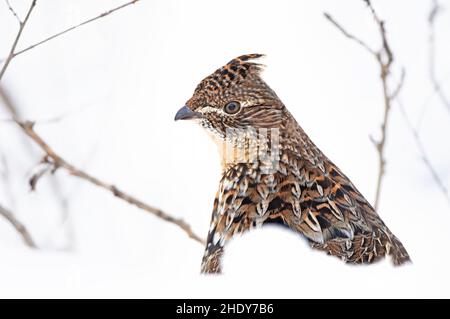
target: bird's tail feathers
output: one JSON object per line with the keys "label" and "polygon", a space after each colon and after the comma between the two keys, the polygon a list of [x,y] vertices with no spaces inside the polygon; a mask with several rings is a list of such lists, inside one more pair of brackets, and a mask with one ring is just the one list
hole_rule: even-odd
{"label": "bird's tail feathers", "polygon": [[411,261],[410,257],[408,253],[401,242],[394,236],[390,239],[390,243],[387,243],[387,249],[388,255],[392,255],[392,260],[395,266],[398,266]]}

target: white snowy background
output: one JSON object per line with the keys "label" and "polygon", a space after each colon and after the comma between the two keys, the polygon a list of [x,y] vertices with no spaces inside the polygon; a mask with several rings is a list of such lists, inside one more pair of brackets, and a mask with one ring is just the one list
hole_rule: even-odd
{"label": "white snowy background", "polygon": [[[143,0],[136,4],[21,55],[13,60],[2,81],[27,119],[38,121],[35,129],[67,160],[103,180],[113,183],[141,199],[189,222],[196,232],[206,237],[214,197],[220,176],[219,158],[215,146],[205,133],[193,123],[173,122],[174,115],[189,97],[201,79],[236,56],[249,53],[267,53],[264,77],[317,145],[347,174],[370,201],[374,199],[377,170],[377,154],[368,135],[378,137],[383,109],[382,93],[378,65],[366,51],[347,39],[322,16],[324,11],[331,13],[341,24],[377,49],[380,43],[377,27],[364,3],[358,0],[336,1],[207,1]],[[252,298],[375,297],[450,297],[450,211],[449,204],[424,165],[398,107],[394,102],[389,127],[386,155],[387,164],[379,214],[409,251],[414,264],[394,269],[390,261],[362,267],[349,266],[334,258],[311,250],[299,235],[277,228],[264,228],[244,236],[229,246],[224,263],[225,275],[216,277],[198,275],[203,247],[174,226],[115,198],[109,193],[60,171],[39,181],[36,192],[29,192],[28,179],[43,153],[12,123],[5,120],[10,116],[0,104],[0,203],[10,209],[27,227],[39,246],[37,250],[28,249],[8,222],[0,218],[0,297],[248,297]],[[429,76],[428,15],[432,1],[395,1],[379,0],[372,3],[386,23],[388,37],[395,55],[394,76],[399,78],[402,65],[407,71],[401,98],[413,122],[421,121],[421,137],[430,158],[444,183],[450,187],[450,115],[433,92]],[[116,0],[38,1],[18,47],[22,48],[63,29],[125,2]],[[446,92],[450,92],[450,41],[450,1],[440,1],[445,9],[436,21],[437,73]],[[19,26],[2,0],[0,6],[0,57],[6,57]],[[30,1],[10,0],[20,15],[24,17]]]}

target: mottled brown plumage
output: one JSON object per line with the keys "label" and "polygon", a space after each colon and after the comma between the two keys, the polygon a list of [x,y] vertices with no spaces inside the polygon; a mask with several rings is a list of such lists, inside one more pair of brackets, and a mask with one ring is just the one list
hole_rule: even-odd
{"label": "mottled brown plumage", "polygon": [[396,266],[410,260],[408,254],[399,240],[394,236],[368,202],[346,176],[316,147],[276,95],[261,78],[261,65],[252,61],[262,55],[252,54],[236,58],[203,80],[197,87],[193,96],[177,114],[175,119],[197,119],[211,134],[221,150],[223,174],[214,203],[212,218],[202,265],[202,273],[217,273],[221,271],[221,260],[226,242],[249,229],[269,223],[280,223],[305,236],[313,247],[355,264],[370,263],[390,254]]}

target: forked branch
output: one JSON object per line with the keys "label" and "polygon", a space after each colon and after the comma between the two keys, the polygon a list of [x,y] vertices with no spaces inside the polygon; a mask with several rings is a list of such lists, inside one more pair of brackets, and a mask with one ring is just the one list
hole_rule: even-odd
{"label": "forked branch", "polygon": [[[42,162],[50,168],[38,176],[33,176],[30,182],[34,188],[41,175],[42,177],[47,171],[54,172],[59,169],[64,169],[72,175],[82,179],[94,185],[104,189],[110,192],[115,196],[141,209],[158,217],[159,218],[175,225],[185,232],[189,237],[200,243],[204,243],[203,239],[194,233],[189,225],[182,219],[173,217],[165,212],[142,201],[120,189],[114,185],[102,181],[69,163],[54,151],[34,129],[34,122],[23,121],[12,111],[13,119],[26,135],[38,145],[45,154]],[[36,4],[36,0],[33,0],[25,18],[20,24],[20,27],[9,53],[0,71],[0,82],[10,63],[14,57],[75,29],[81,26],[97,20],[125,7],[135,3],[140,0],[133,0],[74,26],[58,33],[20,51],[16,52],[16,48],[25,26]],[[17,109],[11,100],[0,86],[0,94],[6,106],[10,110],[15,110]],[[11,220],[11,214],[1,214],[7,217]],[[25,229],[20,227],[21,230]]]}
{"label": "forked branch", "polygon": [[[362,40],[350,33],[329,14],[328,13],[324,13],[325,18],[331,22],[344,36],[358,44],[371,54],[376,60],[380,69],[380,77],[382,84],[383,102],[384,106],[383,111],[383,117],[380,129],[381,135],[378,140],[371,138],[372,141],[377,151],[378,157],[378,172],[376,186],[376,191],[374,203],[374,208],[378,209],[381,194],[382,184],[385,173],[386,160],[385,159],[385,148],[387,137],[389,118],[393,100],[395,99],[402,87],[402,82],[391,92],[388,82],[388,79],[391,73],[391,68],[394,58],[391,48],[387,39],[384,21],[380,19],[369,0],[364,0],[368,6],[374,20],[377,25],[381,39],[381,47],[377,50],[375,50],[370,47]],[[404,77],[404,73],[403,71],[402,80]]]}
{"label": "forked branch", "polygon": [[[450,196],[448,190],[436,171],[427,155],[417,129],[412,124],[408,117],[405,109],[399,98],[399,95],[404,82],[405,72],[402,68],[400,80],[397,85],[393,90],[389,88],[388,82],[388,78],[391,74],[391,68],[394,58],[391,48],[387,39],[384,21],[380,19],[369,0],[364,0],[368,6],[373,18],[378,26],[382,44],[380,50],[373,50],[363,41],[350,33],[344,28],[328,13],[324,13],[326,19],[328,20],[349,39],[357,43],[371,54],[376,60],[380,68],[380,76],[382,84],[384,103],[384,111],[383,120],[381,126],[381,138],[377,141],[371,137],[371,140],[376,148],[378,153],[378,162],[379,170],[377,178],[375,202],[374,205],[375,209],[378,207],[380,198],[382,182],[384,176],[386,163],[384,157],[384,153],[387,137],[387,130],[392,103],[395,99],[399,104],[401,113],[414,139],[422,160],[429,171],[438,188],[442,191],[446,198],[450,202]],[[432,7],[428,20],[430,28],[429,38],[430,56],[430,77],[436,93],[438,94],[443,105],[450,111],[450,104],[447,98],[443,93],[441,84],[438,81],[435,72],[435,54],[434,29],[435,19],[441,9],[436,0],[433,0]]]}

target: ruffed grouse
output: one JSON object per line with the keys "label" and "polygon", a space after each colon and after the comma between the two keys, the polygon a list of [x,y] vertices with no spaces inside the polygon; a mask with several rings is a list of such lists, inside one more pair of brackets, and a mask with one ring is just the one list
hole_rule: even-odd
{"label": "ruffed grouse", "polygon": [[402,244],[391,232],[368,202],[351,182],[317,147],[309,138],[274,92],[261,78],[262,66],[252,60],[263,56],[259,54],[249,54],[236,58],[204,79],[197,87],[193,95],[175,116],[175,120],[195,119],[208,131],[219,145],[222,156],[222,176],[214,203],[211,223],[201,269],[203,273],[221,273],[221,258],[227,241],[250,229],[268,223],[278,223],[304,235],[313,247],[355,264],[370,263],[391,254],[395,266],[409,261],[409,256]]}

